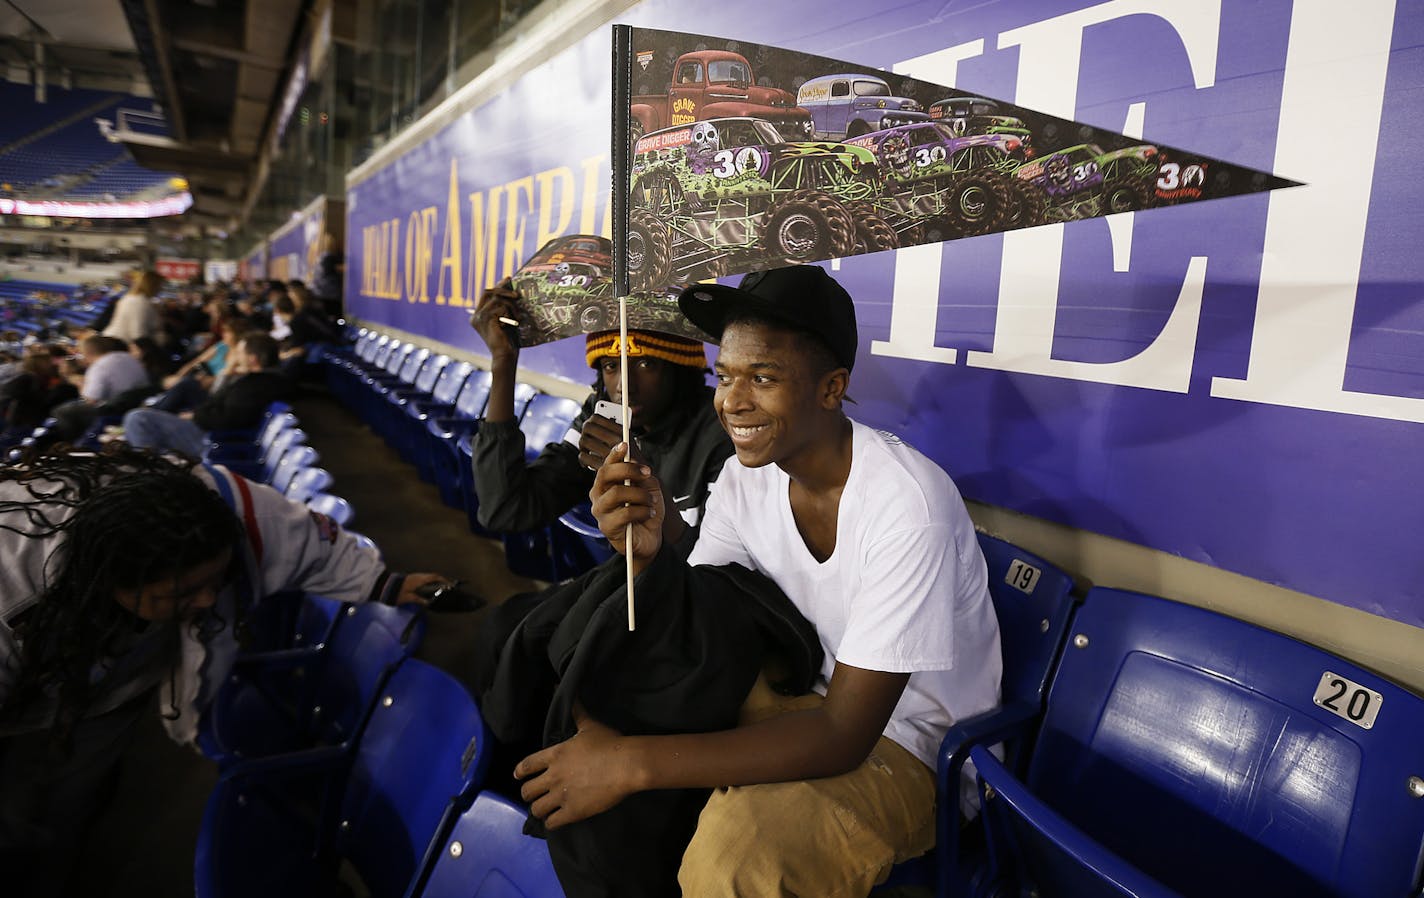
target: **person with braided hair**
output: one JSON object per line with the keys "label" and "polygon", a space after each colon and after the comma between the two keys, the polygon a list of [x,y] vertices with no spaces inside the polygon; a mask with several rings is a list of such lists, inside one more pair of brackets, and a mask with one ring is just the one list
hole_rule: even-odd
{"label": "person with braided hair", "polygon": [[199,715],[225,675],[238,648],[235,625],[250,606],[278,590],[302,589],[345,601],[420,602],[415,590],[443,578],[436,574],[398,575],[329,520],[261,485],[251,483],[220,467],[178,463],[116,443],[99,455],[58,448],[0,470],[0,863],[6,871],[5,895],[60,895],[76,843],[101,809],[138,717],[157,695],[169,734],[181,743],[195,739]]}

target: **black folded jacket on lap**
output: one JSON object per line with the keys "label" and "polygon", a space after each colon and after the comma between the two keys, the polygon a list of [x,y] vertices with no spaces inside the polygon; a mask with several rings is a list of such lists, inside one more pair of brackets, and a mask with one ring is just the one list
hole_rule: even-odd
{"label": "black folded jacket on lap", "polygon": [[[577,701],[597,720],[629,736],[707,732],[734,728],[743,702],[769,654],[774,654],[789,673],[773,687],[790,695],[808,692],[820,669],[823,654],[814,629],[772,580],[738,565],[690,567],[666,547],[635,582],[636,631],[627,630],[627,596],[623,557],[619,556],[567,584],[552,587],[522,615],[478,679],[482,711],[495,736],[507,745],[535,748],[558,744],[576,733],[572,710]],[[678,867],[708,790],[661,790],[637,794],[593,818],[546,833],[538,818],[530,817],[525,831],[548,838],[551,856],[568,898],[629,898],[676,895]]]}

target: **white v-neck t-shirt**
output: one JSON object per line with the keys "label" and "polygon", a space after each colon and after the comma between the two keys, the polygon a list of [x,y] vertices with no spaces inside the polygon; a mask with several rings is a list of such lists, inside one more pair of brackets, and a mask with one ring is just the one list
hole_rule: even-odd
{"label": "white v-neck t-shirt", "polygon": [[896,436],[853,422],[852,466],[840,500],[835,550],[825,562],[818,562],[804,543],[793,518],[789,495],[790,477],[776,465],[747,469],[734,456],[726,462],[709,498],[701,532],[689,564],[740,563],[773,579],[816,629],[826,655],[815,691],[824,693],[837,661],[863,669],[912,674],[883,734],[934,768],[939,745],[950,724],[999,705],[1002,662],[997,619],[988,593],[986,565],[961,496],[949,475]]}

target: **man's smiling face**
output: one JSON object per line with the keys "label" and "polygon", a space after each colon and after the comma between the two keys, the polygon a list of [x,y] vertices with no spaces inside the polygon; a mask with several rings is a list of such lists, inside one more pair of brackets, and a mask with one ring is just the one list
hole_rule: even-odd
{"label": "man's smiling face", "polygon": [[815,371],[803,338],[790,331],[754,322],[734,322],[725,328],[715,369],[717,382],[714,404],[721,423],[731,438],[739,462],[750,468],[792,460],[814,441],[816,428],[808,426],[808,419],[820,411],[818,388],[823,377]]}

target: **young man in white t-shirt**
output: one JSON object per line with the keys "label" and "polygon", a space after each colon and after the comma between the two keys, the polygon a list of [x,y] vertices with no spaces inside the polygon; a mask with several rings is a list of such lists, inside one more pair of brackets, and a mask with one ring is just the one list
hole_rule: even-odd
{"label": "young man in white t-shirt", "polygon": [[[637,790],[714,788],[678,875],[684,894],[697,896],[864,895],[895,863],[929,850],[934,838],[934,763],[939,742],[949,724],[998,705],[1001,662],[997,621],[987,592],[985,564],[960,494],[943,470],[898,439],[849,420],[842,411],[857,343],[853,304],[846,292],[819,267],[799,266],[749,274],[737,288],[694,284],[679,300],[686,316],[720,342],[715,408],[736,449],[711,494],[701,536],[688,564],[740,563],[772,578],[816,628],[826,654],[817,695],[779,702],[758,684],[736,729],[712,734],[626,737],[585,717],[575,738],[528,757],[516,769],[533,812],[553,828],[599,813]],[[595,478],[592,504],[602,530],[640,573],[657,554],[667,505],[655,473],[615,448]]]}

